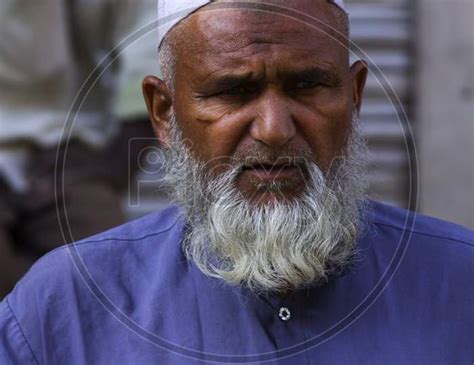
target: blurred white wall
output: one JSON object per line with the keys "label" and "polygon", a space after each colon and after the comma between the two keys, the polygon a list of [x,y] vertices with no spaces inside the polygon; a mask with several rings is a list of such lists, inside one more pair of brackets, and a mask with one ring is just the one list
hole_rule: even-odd
{"label": "blurred white wall", "polygon": [[474,9],[474,0],[418,0],[418,56],[417,65],[418,71],[417,96],[417,147],[419,152],[420,170],[420,212],[452,221],[474,228],[474,27],[473,23]]}

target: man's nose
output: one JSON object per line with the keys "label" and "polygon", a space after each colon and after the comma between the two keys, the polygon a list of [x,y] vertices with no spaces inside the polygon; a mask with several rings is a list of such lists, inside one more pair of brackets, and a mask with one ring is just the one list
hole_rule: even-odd
{"label": "man's nose", "polygon": [[258,104],[256,108],[257,114],[250,128],[250,135],[255,139],[271,147],[282,147],[295,135],[296,131],[292,114],[289,107],[288,103],[282,95],[275,91],[269,90],[264,93],[259,99]]}

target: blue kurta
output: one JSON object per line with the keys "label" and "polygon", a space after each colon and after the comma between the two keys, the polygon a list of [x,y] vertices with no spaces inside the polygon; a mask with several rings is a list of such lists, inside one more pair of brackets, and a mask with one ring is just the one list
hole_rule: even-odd
{"label": "blue kurta", "polygon": [[180,245],[185,227],[179,209],[175,207],[153,214],[96,236],[56,250],[41,258],[0,305],[0,364],[201,364],[210,362],[288,364],[472,364],[474,360],[474,250],[473,233],[458,226],[372,202],[365,216],[365,229],[358,242],[358,259],[349,270],[332,278],[323,286],[303,289],[284,299],[274,296],[256,296],[244,288],[232,287],[218,280],[206,277],[183,256]]}

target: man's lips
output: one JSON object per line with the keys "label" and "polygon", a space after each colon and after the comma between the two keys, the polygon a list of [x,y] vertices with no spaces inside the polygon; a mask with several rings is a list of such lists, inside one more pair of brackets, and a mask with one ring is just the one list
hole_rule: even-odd
{"label": "man's lips", "polygon": [[287,199],[300,194],[303,190],[308,177],[308,167],[303,163],[287,162],[283,163],[279,161],[273,164],[263,163],[248,163],[243,166],[239,175],[236,181],[237,187],[248,200],[254,202],[256,198],[258,203],[263,203],[275,199]]}
{"label": "man's lips", "polygon": [[242,170],[242,175],[249,175],[257,178],[262,181],[275,180],[280,180],[293,179],[298,176],[303,176],[301,166],[295,165],[283,164],[279,165],[263,164],[253,164],[255,165],[244,166]]}

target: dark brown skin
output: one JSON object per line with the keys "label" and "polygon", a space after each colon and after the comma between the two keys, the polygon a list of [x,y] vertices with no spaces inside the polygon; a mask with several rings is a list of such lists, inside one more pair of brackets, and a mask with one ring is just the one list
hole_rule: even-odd
{"label": "dark brown skin", "polygon": [[[194,155],[217,173],[227,168],[221,157],[229,157],[244,163],[247,156],[254,156],[262,164],[279,164],[279,158],[303,156],[313,161],[324,171],[328,170],[334,158],[343,155],[351,125],[353,104],[359,111],[367,73],[366,64],[360,61],[349,67],[347,49],[341,43],[314,27],[278,14],[269,14],[247,9],[220,10],[210,11],[201,10],[186,19],[184,45],[177,49],[178,58],[174,98],[165,82],[149,75],[142,84],[151,120],[159,139],[166,144],[170,117],[174,111],[184,137],[191,142]],[[253,170],[244,170],[236,182],[238,189],[249,199],[259,192],[258,183],[266,183],[276,177],[252,164]],[[291,3],[292,9],[298,10],[330,24],[336,24],[332,6],[325,1],[309,0],[296,0]],[[305,177],[290,169],[277,178],[285,188],[284,195],[292,196],[302,191]],[[274,198],[271,192],[267,190],[261,192],[264,201]]]}

